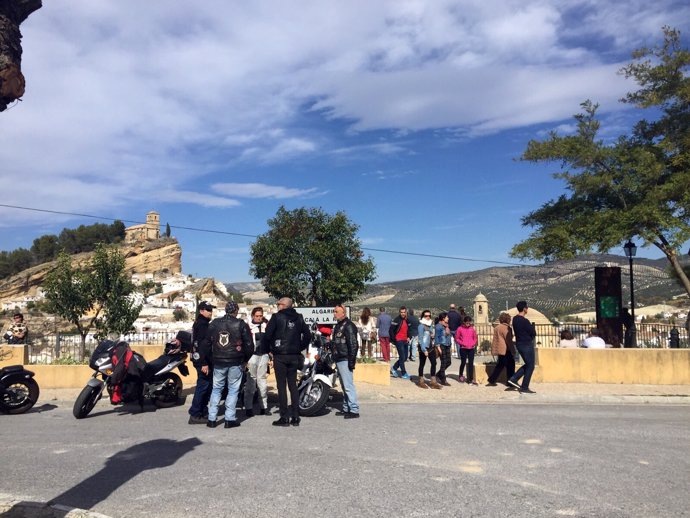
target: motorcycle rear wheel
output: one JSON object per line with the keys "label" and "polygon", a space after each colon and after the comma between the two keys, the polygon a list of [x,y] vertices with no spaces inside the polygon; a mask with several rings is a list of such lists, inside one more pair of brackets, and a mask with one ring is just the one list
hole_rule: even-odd
{"label": "motorcycle rear wheel", "polygon": [[318,414],[324,407],[330,394],[330,387],[321,380],[315,380],[309,388],[304,390],[299,396],[299,415],[308,417]]}
{"label": "motorcycle rear wheel", "polygon": [[6,388],[0,400],[0,412],[7,414],[19,414],[28,411],[37,402],[39,395],[39,387],[35,380],[31,379],[16,381]]}
{"label": "motorcycle rear wheel", "polygon": [[80,419],[85,418],[91,411],[93,409],[100,398],[102,392],[100,388],[87,385],[82,390],[74,404],[73,411],[74,418]]}
{"label": "motorcycle rear wheel", "polygon": [[155,406],[159,408],[167,408],[175,406],[179,403],[180,396],[182,389],[182,380],[176,373],[169,373],[167,378],[164,383],[163,387],[155,392],[151,397]]}

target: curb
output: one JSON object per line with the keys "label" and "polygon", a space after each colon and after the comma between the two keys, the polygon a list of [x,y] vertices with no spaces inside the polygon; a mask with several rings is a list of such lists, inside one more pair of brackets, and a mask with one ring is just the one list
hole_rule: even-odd
{"label": "curb", "polygon": [[0,495],[0,515],[4,518],[110,518],[109,516],[99,513],[63,505],[59,504],[52,504],[23,500],[7,495]]}

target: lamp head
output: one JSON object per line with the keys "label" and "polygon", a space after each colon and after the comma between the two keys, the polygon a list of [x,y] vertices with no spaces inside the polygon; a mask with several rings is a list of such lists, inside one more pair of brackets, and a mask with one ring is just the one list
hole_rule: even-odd
{"label": "lamp head", "polygon": [[634,257],[636,254],[637,246],[631,240],[627,240],[629,241],[623,246],[626,257]]}

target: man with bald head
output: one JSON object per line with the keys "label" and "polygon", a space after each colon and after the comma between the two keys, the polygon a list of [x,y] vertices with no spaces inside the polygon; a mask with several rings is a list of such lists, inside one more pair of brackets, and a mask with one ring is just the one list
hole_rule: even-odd
{"label": "man with bald head", "polygon": [[[299,399],[297,387],[297,371],[302,365],[304,358],[301,353],[308,347],[311,337],[310,331],[302,316],[293,307],[293,299],[284,296],[277,301],[278,312],[274,314],[267,325],[262,342],[262,352],[272,353],[279,401],[280,418],[272,423],[275,426],[299,426],[300,422],[299,411]],[[290,420],[287,401],[287,389],[290,393],[292,415]]]}

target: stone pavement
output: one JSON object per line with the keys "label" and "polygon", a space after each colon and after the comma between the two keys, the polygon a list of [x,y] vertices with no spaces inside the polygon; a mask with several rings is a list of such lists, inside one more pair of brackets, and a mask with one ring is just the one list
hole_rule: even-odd
{"label": "stone pavement", "polygon": [[[424,402],[432,404],[467,403],[476,404],[547,404],[551,403],[594,404],[677,404],[690,405],[690,385],[644,385],[561,383],[532,383],[531,387],[537,394],[521,394],[500,384],[495,387],[473,386],[458,382],[457,375],[451,375],[448,380],[451,385],[440,390],[422,389],[416,386],[417,377],[413,375],[411,380],[391,379],[390,386],[384,386],[362,383],[357,384],[358,395],[364,407],[368,404],[386,404]],[[4,518],[74,518],[78,517],[105,518],[102,514],[56,505],[51,507],[43,503],[18,501],[10,495],[0,494],[0,516]],[[38,404],[72,405],[81,389],[46,389],[41,391],[41,396]],[[408,362],[408,373],[417,372],[417,367],[414,362]],[[274,387],[270,387],[272,394],[273,405],[276,405]],[[191,395],[189,388],[184,393]]]}

